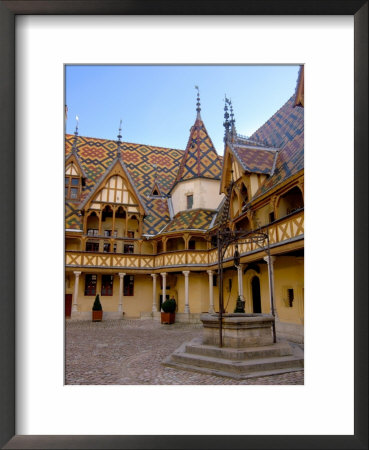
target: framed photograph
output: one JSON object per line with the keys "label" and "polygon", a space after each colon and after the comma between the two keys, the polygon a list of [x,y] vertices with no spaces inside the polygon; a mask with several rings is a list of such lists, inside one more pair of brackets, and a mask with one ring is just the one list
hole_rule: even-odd
{"label": "framed photograph", "polygon": [[[2,290],[4,299],[1,320],[2,339],[0,428],[1,446],[11,448],[367,448],[367,202],[367,59],[368,5],[363,1],[323,2],[313,6],[308,2],[265,2],[224,5],[193,2],[175,5],[116,2],[4,1],[0,3],[1,57],[1,131],[3,139],[2,196],[4,207],[2,234]],[[156,229],[151,233],[146,209],[167,191],[159,176],[164,168],[148,167],[158,173],[139,184],[128,159],[119,158],[120,145],[132,155],[143,150],[130,148],[120,126],[117,138],[97,143],[107,154],[91,157],[97,147],[91,133],[66,124],[65,113],[77,115],[68,101],[74,79],[64,72],[78,65],[95,65],[137,67],[153,67],[184,66],[289,65],[299,72],[293,107],[304,108],[305,120],[305,231],[305,293],[285,283],[276,297],[277,305],[304,315],[299,305],[305,294],[305,381],[294,386],[230,386],[196,383],[128,383],[80,382],[94,375],[76,352],[76,365],[65,359],[65,315],[92,318],[90,309],[98,310],[98,290],[105,314],[148,315],[159,317],[165,298],[177,300],[177,317],[189,316],[188,288],[192,273],[170,271],[159,275],[155,293],[141,312],[134,297],[140,292],[140,275],[117,261],[117,276],[92,263],[93,272],[79,258],[136,258],[140,232],[155,250],[182,253],[174,234],[168,248],[167,239],[151,244]],[[224,160],[236,155],[239,163],[258,174],[258,188],[263,185],[263,170],[281,171],[277,163],[268,165],[268,157],[279,153],[286,141],[274,142],[263,133],[247,136],[235,135],[232,102],[226,99]],[[246,260],[243,247],[232,248],[232,261],[246,279],[252,304],[245,306],[248,314],[264,312],[266,305],[259,279],[267,285],[271,256],[262,268]],[[299,200],[301,190],[281,193],[286,214],[268,210],[268,224],[301,214]],[[243,286],[238,269],[226,281],[223,292],[236,293],[229,308],[236,314],[242,311]],[[246,179],[236,200],[232,196],[230,210],[237,227],[237,210],[246,227],[241,211],[254,187]],[[196,119],[190,133],[200,130],[205,109],[197,81],[192,86]],[[204,271],[205,301],[198,312],[218,307],[209,293],[215,282]],[[194,189],[185,191],[184,210],[204,212]],[[184,251],[197,256],[204,250],[194,222],[192,242],[185,242]],[[94,178],[106,155],[109,160],[104,167],[108,174],[116,156],[121,172]],[[110,90],[86,86],[92,102],[101,93],[108,100]],[[120,345],[110,344],[92,352],[109,358]],[[156,277],[146,268],[144,288],[152,293]],[[192,173],[190,142],[180,169]],[[301,259],[294,237],[286,250]],[[203,138],[201,150],[209,160],[210,140]],[[64,203],[75,204],[79,204],[65,216]],[[250,156],[256,141],[260,150],[256,159]],[[220,179],[224,194],[231,176]],[[154,70],[141,76],[153,81],[157,76]],[[146,162],[148,153],[156,142],[146,142]],[[163,226],[169,226],[181,211],[177,211]],[[83,337],[75,327],[76,347]],[[297,222],[289,230],[299,234]],[[103,373],[113,377],[108,364]],[[196,174],[209,181],[213,175]],[[276,266],[277,278],[285,268]],[[114,85],[111,73],[105,82]],[[230,162],[229,175],[237,169]],[[82,239],[73,235],[82,229]],[[245,97],[241,109],[248,109]]]}

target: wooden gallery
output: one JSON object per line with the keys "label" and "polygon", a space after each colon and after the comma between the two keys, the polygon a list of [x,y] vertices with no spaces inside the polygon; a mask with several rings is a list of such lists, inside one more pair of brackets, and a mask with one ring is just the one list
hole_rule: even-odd
{"label": "wooden gallery", "polygon": [[[197,99],[197,113],[185,150],[159,147],[123,142],[120,130],[117,141],[79,136],[77,127],[74,135],[66,135],[65,184],[66,207],[65,212],[65,315],[71,319],[91,319],[91,311],[96,294],[100,295],[104,318],[135,318],[159,320],[162,299],[174,298],[177,304],[176,321],[198,322],[201,312],[219,312],[219,290],[217,232],[226,207],[228,230],[260,231],[268,235],[270,259],[264,247],[246,240],[236,244],[241,259],[238,267],[234,266],[235,243],[229,246],[223,258],[223,303],[225,312],[233,313],[238,299],[245,300],[245,313],[271,313],[270,290],[272,285],[277,333],[297,342],[303,342],[304,306],[304,137],[303,70],[300,69],[296,92],[268,121],[249,137],[237,134],[231,102],[225,101],[225,145],[223,158],[218,155],[202,120],[199,95]],[[232,190],[226,191],[232,181]]]}

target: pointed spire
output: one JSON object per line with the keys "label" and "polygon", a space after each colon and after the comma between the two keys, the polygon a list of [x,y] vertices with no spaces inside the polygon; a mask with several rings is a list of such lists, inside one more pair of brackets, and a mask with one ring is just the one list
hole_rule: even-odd
{"label": "pointed spire", "polygon": [[232,141],[233,143],[236,137],[236,133],[235,120],[233,111],[233,107],[231,99],[229,99],[230,109],[230,115],[231,121],[230,119],[231,129],[231,135]]}
{"label": "pointed spire", "polygon": [[197,113],[197,119],[201,120],[201,114],[200,116],[201,107],[200,100],[199,87],[197,86],[195,86],[195,88],[197,91],[197,105],[196,103],[197,107],[196,109]]}
{"label": "pointed spire", "polygon": [[225,121],[224,121],[223,125],[225,129],[225,133],[224,140],[226,142],[228,138],[229,131],[230,125],[229,118],[228,107],[229,101],[225,93],[225,97],[224,99],[225,103],[224,110],[224,117]]}
{"label": "pointed spire", "polygon": [[120,151],[121,142],[122,134],[121,136],[122,126],[122,119],[120,119],[120,122],[119,129],[117,137],[118,138],[117,145],[118,143],[117,152],[117,157],[120,158],[121,156],[121,149]]}

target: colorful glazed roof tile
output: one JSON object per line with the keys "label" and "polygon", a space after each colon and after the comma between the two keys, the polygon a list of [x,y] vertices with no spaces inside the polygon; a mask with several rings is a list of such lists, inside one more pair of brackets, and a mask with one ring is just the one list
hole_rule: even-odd
{"label": "colorful glazed roof tile", "polygon": [[275,149],[268,149],[247,143],[248,144],[244,144],[238,141],[234,143],[229,144],[232,151],[240,163],[243,168],[245,172],[264,174],[271,175],[279,152]]}
{"label": "colorful glazed roof tile", "polygon": [[300,171],[304,168],[304,109],[300,107],[294,107],[295,99],[294,94],[270,119],[253,134],[250,138],[258,141],[265,141],[271,146],[280,147],[273,175],[266,180],[257,192],[254,198],[258,197],[277,185]]}
{"label": "colorful glazed roof tile", "polygon": [[195,230],[204,231],[208,230],[210,226],[217,211],[213,210],[199,209],[190,209],[192,210],[181,211],[176,214],[172,220],[162,231],[164,233],[169,232],[189,230]]}
{"label": "colorful glazed roof tile", "polygon": [[296,86],[295,99],[294,106],[299,106],[304,107],[304,65],[300,66],[297,84]]}
{"label": "colorful glazed roof tile", "polygon": [[72,155],[74,156],[77,164],[81,172],[83,178],[86,178],[86,175],[81,164],[81,163],[80,159],[76,150],[76,145],[78,141],[78,128],[77,126],[74,136],[73,143],[71,151],[66,155],[65,160],[66,165],[69,159]]}
{"label": "colorful glazed roof tile", "polygon": [[190,131],[190,134],[185,153],[183,157],[173,186],[180,181],[196,178],[207,178],[221,180],[222,160],[218,155],[209,136],[204,124],[198,111],[198,113],[196,120]]}
{"label": "colorful glazed roof tile", "polygon": [[[144,203],[147,214],[144,221],[143,234],[157,234],[169,221],[169,212],[166,198],[154,198],[150,197],[154,184],[154,179],[157,184],[161,194],[165,196],[173,184],[184,153],[183,150],[164,148],[132,143],[122,142],[120,147],[122,160],[134,184]],[[83,203],[94,187],[101,179],[117,155],[117,141],[94,138],[78,136],[75,150],[86,176],[85,185],[80,203]],[[66,202],[66,228],[81,229],[81,220],[76,213],[76,203]],[[74,135],[66,135],[66,155],[69,156],[74,142]]]}

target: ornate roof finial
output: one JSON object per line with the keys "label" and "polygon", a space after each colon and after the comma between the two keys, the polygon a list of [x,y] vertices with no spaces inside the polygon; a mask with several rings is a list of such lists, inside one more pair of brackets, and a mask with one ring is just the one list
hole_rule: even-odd
{"label": "ornate roof finial", "polygon": [[77,115],[76,118],[76,126],[74,134],[74,140],[72,148],[72,153],[76,153],[77,146],[78,134],[79,117]]}
{"label": "ornate roof finial", "polygon": [[200,110],[201,112],[200,96],[199,92],[199,88],[196,84],[195,88],[197,91],[197,105],[196,103],[197,107],[196,109],[197,113],[197,119],[201,119]]}
{"label": "ornate roof finial", "polygon": [[233,107],[231,99],[229,100],[230,108],[230,114],[231,119],[230,121],[231,129],[232,143],[236,137],[236,133],[235,120],[233,111]]}
{"label": "ornate roof finial", "polygon": [[224,99],[225,103],[224,110],[224,117],[225,121],[224,121],[223,125],[225,128],[225,132],[224,141],[226,142],[228,138],[229,131],[230,125],[229,118],[228,107],[229,101],[225,93],[225,97]]}
{"label": "ornate roof finial", "polygon": [[77,114],[76,117],[76,127],[74,135],[75,135],[77,138],[78,134],[79,118]]}
{"label": "ornate roof finial", "polygon": [[118,143],[117,153],[117,157],[120,158],[121,156],[121,149],[120,151],[121,142],[122,134],[121,136],[122,126],[122,118],[120,121],[119,129],[117,137],[118,138],[117,145]]}

